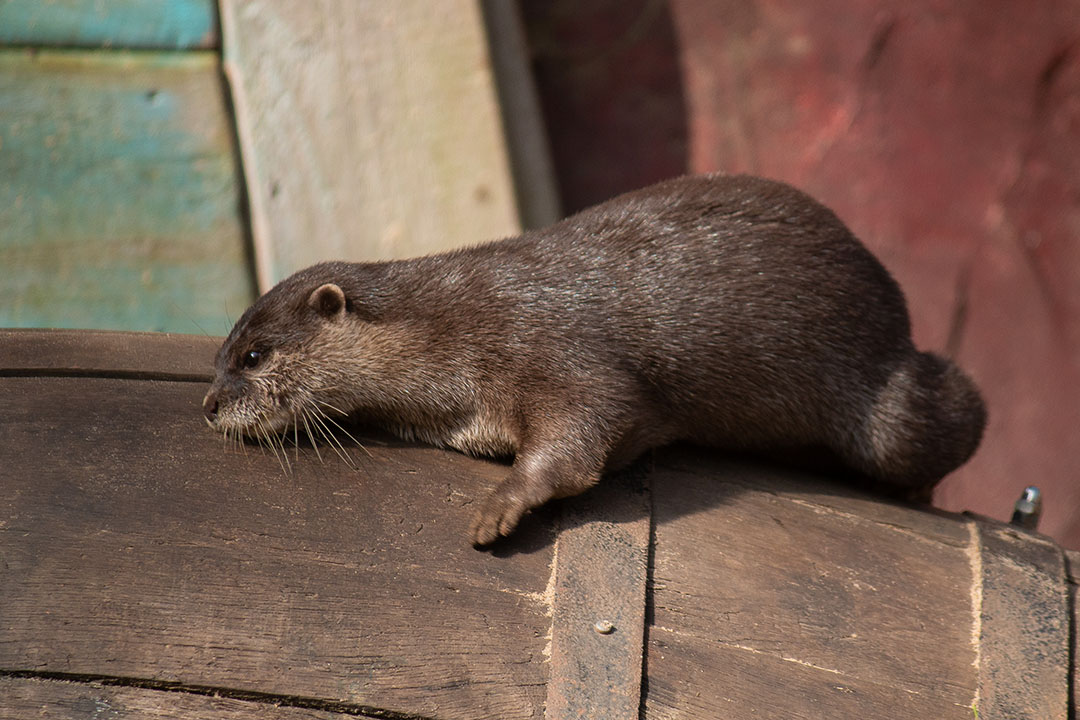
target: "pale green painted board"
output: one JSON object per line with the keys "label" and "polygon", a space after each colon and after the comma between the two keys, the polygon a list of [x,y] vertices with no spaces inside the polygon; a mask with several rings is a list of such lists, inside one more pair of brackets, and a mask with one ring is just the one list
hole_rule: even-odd
{"label": "pale green painted board", "polygon": [[219,43],[215,0],[0,0],[0,45],[62,46],[161,49],[215,48]]}
{"label": "pale green painted board", "polygon": [[254,288],[240,215],[237,161],[215,52],[160,53],[21,51],[0,51],[0,326],[126,329],[221,334],[253,298]]}

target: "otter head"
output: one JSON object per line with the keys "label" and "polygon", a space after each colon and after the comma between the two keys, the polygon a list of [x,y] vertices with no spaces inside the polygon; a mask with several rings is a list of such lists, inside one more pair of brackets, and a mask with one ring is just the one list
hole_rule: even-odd
{"label": "otter head", "polygon": [[292,427],[309,434],[322,434],[328,416],[346,414],[355,398],[343,398],[338,390],[342,372],[351,365],[354,372],[358,355],[362,356],[364,328],[372,324],[361,318],[339,284],[334,281],[336,264],[324,264],[299,272],[272,288],[241,316],[215,358],[215,378],[202,404],[209,426],[231,438],[246,437],[267,442]]}

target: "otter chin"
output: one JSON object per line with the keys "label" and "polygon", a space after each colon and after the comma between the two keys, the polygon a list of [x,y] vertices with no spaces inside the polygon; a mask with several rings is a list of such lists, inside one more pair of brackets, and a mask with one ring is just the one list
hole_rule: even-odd
{"label": "otter chin", "polygon": [[245,436],[273,444],[285,432],[334,441],[331,426],[352,415],[412,439],[477,455],[514,457],[508,476],[481,504],[469,531],[478,546],[512,532],[525,512],[553,498],[579,494],[650,448],[681,440],[726,448],[760,451],[822,445],[880,488],[924,493],[976,451],[986,422],[985,407],[973,382],[951,361],[914,348],[904,296],[888,272],[829,209],[786,184],[748,176],[710,175],[675,179],[617,197],[550,226],[501,241],[409,260],[374,263],[327,262],[299,271],[265,293],[241,316],[216,356],[216,376],[203,404],[210,427],[234,439]]}

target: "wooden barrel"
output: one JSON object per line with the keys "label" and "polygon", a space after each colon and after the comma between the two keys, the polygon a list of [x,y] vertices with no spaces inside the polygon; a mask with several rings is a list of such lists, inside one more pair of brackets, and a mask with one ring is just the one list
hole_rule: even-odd
{"label": "wooden barrel", "polygon": [[329,447],[289,447],[286,457],[253,447],[232,450],[204,425],[200,408],[218,338],[91,332],[3,331],[0,342],[0,718],[338,718],[748,718],[1067,718],[1071,713],[1075,556],[1040,536],[983,519],[929,512],[881,500],[812,476],[679,447],[659,453],[582,497],[554,504],[529,516],[515,536],[488,553],[472,549],[465,537],[477,501],[507,473],[505,465],[370,435],[348,450],[352,468]]}

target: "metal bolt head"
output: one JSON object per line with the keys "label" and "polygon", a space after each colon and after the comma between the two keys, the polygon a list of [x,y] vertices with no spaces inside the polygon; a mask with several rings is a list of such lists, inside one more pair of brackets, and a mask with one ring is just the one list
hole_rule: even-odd
{"label": "metal bolt head", "polygon": [[614,624],[608,620],[601,619],[594,623],[593,628],[598,634],[611,634],[615,629]]}
{"label": "metal bolt head", "polygon": [[1010,524],[1028,530],[1036,530],[1041,515],[1042,505],[1041,491],[1036,486],[1028,486],[1023,492],[1015,505]]}

